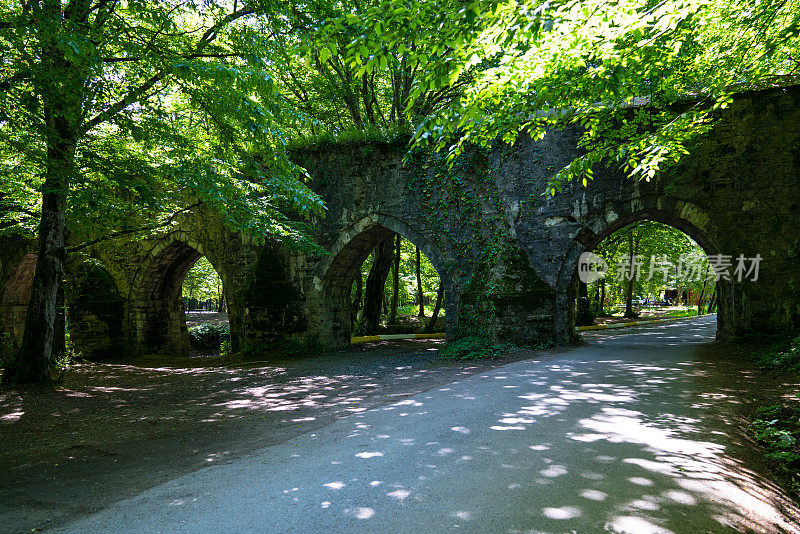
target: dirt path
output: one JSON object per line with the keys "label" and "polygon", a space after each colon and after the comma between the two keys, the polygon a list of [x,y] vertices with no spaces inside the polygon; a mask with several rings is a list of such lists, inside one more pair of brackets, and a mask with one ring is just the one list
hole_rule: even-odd
{"label": "dirt path", "polygon": [[325,355],[243,367],[193,367],[195,360],[166,361],[150,360],[113,364],[83,364],[70,371],[62,389],[0,393],[0,532],[20,532],[62,524],[180,475],[272,445],[276,445],[326,425],[340,418],[401,399],[526,356],[521,352],[502,360],[472,364],[447,364],[436,361],[440,340],[375,343]]}

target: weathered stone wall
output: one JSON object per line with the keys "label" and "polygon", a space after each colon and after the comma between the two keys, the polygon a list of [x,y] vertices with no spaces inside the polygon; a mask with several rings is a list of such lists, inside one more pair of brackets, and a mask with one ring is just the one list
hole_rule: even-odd
{"label": "weathered stone wall", "polygon": [[13,354],[19,345],[24,329],[25,315],[35,268],[36,257],[34,243],[15,236],[0,237],[0,295],[0,356],[6,358]]}
{"label": "weathered stone wall", "polygon": [[[360,266],[378,242],[397,232],[419,247],[437,269],[444,285],[448,336],[474,334],[523,343],[572,337],[578,258],[615,230],[642,218],[660,221],[682,229],[710,254],[763,256],[758,282],[720,282],[719,337],[728,339],[756,332],[800,327],[800,87],[739,95],[713,131],[698,142],[679,167],[664,172],[651,182],[633,182],[615,168],[597,168],[588,187],[572,183],[554,197],[541,195],[548,180],[579,153],[576,131],[553,132],[536,142],[524,137],[513,147],[469,151],[450,170],[434,157],[417,154],[404,162],[405,142],[328,145],[298,151],[294,158],[310,172],[312,186],[326,201],[327,213],[312,222],[316,240],[327,253],[308,257],[275,244],[259,245],[227,230],[220,218],[204,205],[183,215],[174,226],[150,237],[100,243],[89,250],[73,271],[67,298],[81,324],[75,331],[92,352],[185,352],[188,340],[180,300],[180,285],[190,266],[204,254],[220,274],[229,308],[233,350],[291,339],[302,343],[335,346],[347,345],[350,336],[349,291]],[[7,309],[23,306],[25,259],[33,251],[28,243],[0,252],[0,273]],[[19,334],[19,319],[3,311],[0,324],[6,342]]]}

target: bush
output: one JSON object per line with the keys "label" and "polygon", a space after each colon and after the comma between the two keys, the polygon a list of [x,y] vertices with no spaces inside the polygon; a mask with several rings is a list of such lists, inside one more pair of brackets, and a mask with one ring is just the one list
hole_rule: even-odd
{"label": "bush", "polygon": [[473,360],[491,358],[499,358],[505,355],[509,351],[510,345],[498,345],[487,339],[478,337],[471,336],[466,337],[447,343],[441,353],[442,357],[449,359],[462,360]]}
{"label": "bush", "polygon": [[228,323],[223,323],[219,324],[215,323],[204,322],[188,328],[191,347],[197,349],[215,349],[219,348],[223,342],[230,340],[230,327]]}
{"label": "bush", "polygon": [[800,335],[788,342],[780,342],[774,343],[759,357],[758,362],[761,365],[775,370],[786,371],[800,371]]}
{"label": "bush", "polygon": [[800,410],[778,404],[758,408],[759,416],[751,422],[751,427],[755,437],[766,449],[765,456],[777,462],[780,467],[785,470],[791,479],[792,488],[796,493],[800,486],[800,434]]}

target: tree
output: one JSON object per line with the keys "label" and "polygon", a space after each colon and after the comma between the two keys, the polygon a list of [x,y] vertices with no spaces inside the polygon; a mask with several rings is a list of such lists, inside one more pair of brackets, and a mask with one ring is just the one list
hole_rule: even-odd
{"label": "tree", "polygon": [[396,244],[395,249],[393,269],[393,290],[390,308],[389,324],[395,324],[397,320],[397,316],[400,291],[400,273],[401,251],[401,245],[402,237],[398,234],[396,234],[395,239]]}
{"label": "tree", "polygon": [[222,282],[218,274],[211,264],[205,257],[201,257],[192,267],[187,273],[183,280],[182,291],[182,296],[190,298],[196,298],[202,300],[208,300],[212,299],[216,300],[220,306],[223,298],[223,293]]}
{"label": "tree", "polygon": [[612,298],[625,303],[625,317],[634,316],[633,303],[633,294],[658,296],[666,287],[689,291],[699,291],[704,287],[710,268],[706,254],[700,246],[680,230],[665,224],[652,221],[640,221],[618,230],[606,238],[596,247],[595,252],[606,260],[609,266],[608,275],[599,282],[603,292],[608,288]]}
{"label": "tree", "polygon": [[421,255],[419,247],[415,247],[415,266],[416,288],[416,292],[419,308],[418,317],[425,317],[425,312],[424,297],[422,285],[421,264]]}
{"label": "tree", "polygon": [[[406,3],[396,0],[383,8],[388,15],[371,23],[383,32],[366,32],[347,46],[351,58],[367,73],[382,62],[375,50],[404,43],[416,20],[446,16],[435,39],[434,49],[448,48],[447,65],[435,65],[417,87],[418,93],[475,75],[470,69],[480,63],[491,67],[480,70],[459,101],[426,120],[416,131],[414,142],[446,150],[452,158],[470,143],[488,146],[500,139],[511,144],[523,130],[538,139],[551,129],[578,126],[584,131],[580,144],[586,152],[552,176],[546,192],[556,194],[567,180],[578,179],[587,185],[598,162],[618,165],[634,178],[648,180],[667,165],[678,162],[696,137],[709,130],[718,110],[730,104],[734,92],[792,82],[800,67],[800,9],[795,2],[780,0],[667,0],[660,2],[637,0],[522,0],[518,2],[479,0],[463,2],[459,10],[441,15],[433,2]],[[410,61],[426,59],[428,49],[416,51]],[[375,13],[366,12],[361,19],[366,25]]]}
{"label": "tree", "polygon": [[[0,65],[0,148],[4,155],[13,154],[15,164],[5,166],[13,172],[2,178],[5,185],[23,184],[25,195],[4,196],[6,221],[19,220],[22,227],[38,216],[38,258],[21,348],[3,379],[19,383],[48,381],[54,346],[56,300],[67,250],[68,220],[75,236],[95,234],[106,226],[128,228],[144,208],[152,220],[169,223],[171,214],[196,201],[215,207],[231,227],[261,236],[277,236],[286,241],[303,243],[303,237],[286,213],[308,213],[322,210],[321,201],[302,184],[300,172],[282,154],[280,128],[285,112],[261,53],[271,36],[282,31],[287,6],[270,0],[119,2],[111,0],[3,0],[0,24],[0,46],[5,60]],[[41,203],[33,202],[32,190],[40,191]]]}
{"label": "tree", "polygon": [[[437,112],[456,101],[472,78],[472,72],[466,73],[460,80],[437,86],[423,86],[426,78],[449,60],[452,47],[440,47],[438,40],[443,24],[452,12],[461,9],[463,3],[451,0],[437,1],[434,10],[423,10],[396,42],[389,44],[380,40],[385,26],[398,23],[390,16],[400,3],[385,0],[345,1],[338,2],[309,1],[295,6],[293,31],[283,33],[276,38],[270,51],[273,76],[299,111],[312,120],[297,124],[299,134],[341,133],[350,130],[413,130],[421,118]],[[352,61],[350,50],[352,42],[362,40],[376,62],[368,69]],[[416,2],[408,6],[414,10]]]}
{"label": "tree", "polygon": [[391,268],[394,258],[394,236],[385,239],[378,244],[373,253],[373,260],[365,286],[364,297],[364,308],[363,312],[367,335],[373,335],[378,332],[386,279]]}

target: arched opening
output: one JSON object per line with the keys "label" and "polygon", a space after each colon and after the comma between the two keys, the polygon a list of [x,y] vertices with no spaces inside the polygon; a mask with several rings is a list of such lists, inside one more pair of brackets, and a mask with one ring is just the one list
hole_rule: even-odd
{"label": "arched opening", "polygon": [[722,255],[697,228],[686,221],[678,220],[661,213],[639,213],[618,221],[597,235],[583,236],[585,246],[574,270],[569,295],[570,300],[569,319],[570,332],[575,332],[575,327],[610,326],[621,323],[720,314],[716,325],[719,332],[725,313],[725,295],[728,291],[731,279],[744,276],[751,267],[748,262],[738,266],[735,257]]}
{"label": "arched opening", "polygon": [[205,256],[201,256],[187,272],[183,280],[181,295],[190,342],[190,350],[197,354],[216,354],[222,350],[222,344],[230,340],[230,330],[227,309],[222,280],[211,263]]}
{"label": "arched opening", "polygon": [[4,284],[0,304],[0,353],[7,355],[15,354],[20,343],[24,332],[25,319],[37,260],[37,254],[25,254],[10,273]]}
{"label": "arched opening", "polygon": [[392,334],[401,335],[428,333],[445,333],[447,280],[440,276],[442,271],[435,255],[420,236],[397,222],[394,230],[380,224],[370,225],[347,240],[333,258],[325,273],[323,285],[327,301],[331,304],[332,321],[331,328],[336,345],[346,345],[353,336]]}
{"label": "arched opening", "polygon": [[92,258],[74,257],[66,265],[67,276],[65,287],[65,297],[67,312],[68,349],[86,358],[96,358],[117,357],[125,351],[123,326],[124,318],[124,301],[111,274],[102,263]]}
{"label": "arched opening", "polygon": [[[142,353],[166,353],[186,355],[195,350],[218,355],[221,343],[228,336],[224,289],[219,273],[198,249],[180,241],[175,241],[165,247],[152,258],[141,279],[136,304],[138,342]],[[190,338],[188,323],[195,331]],[[205,314],[208,320],[204,321]]]}

